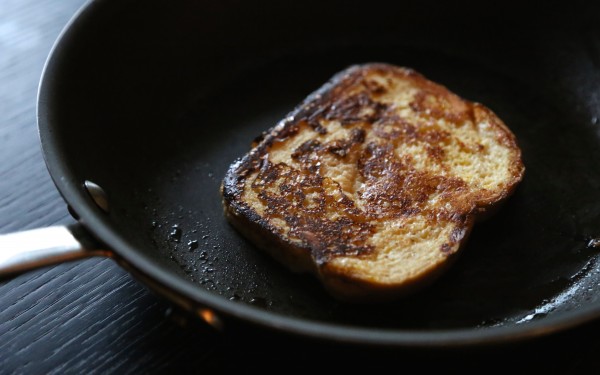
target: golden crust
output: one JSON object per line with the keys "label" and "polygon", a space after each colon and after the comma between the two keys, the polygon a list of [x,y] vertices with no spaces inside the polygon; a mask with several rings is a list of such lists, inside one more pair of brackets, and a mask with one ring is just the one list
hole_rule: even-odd
{"label": "golden crust", "polygon": [[524,169],[515,136],[492,111],[480,104],[467,101],[412,70],[385,64],[367,64],[348,68],[310,96],[288,116],[263,136],[248,154],[231,166],[222,184],[223,201],[227,218],[244,236],[294,271],[314,273],[331,294],[340,299],[351,301],[372,301],[387,300],[413,292],[434,281],[450,266],[464,244],[476,220],[486,216],[510,195],[523,177]]}

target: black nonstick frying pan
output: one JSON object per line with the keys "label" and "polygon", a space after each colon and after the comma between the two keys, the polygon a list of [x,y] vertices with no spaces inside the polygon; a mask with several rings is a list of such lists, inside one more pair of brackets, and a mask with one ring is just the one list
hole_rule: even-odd
{"label": "black nonstick frying pan", "polygon": [[[92,255],[109,255],[154,290],[213,325],[242,322],[287,333],[331,341],[390,346],[443,347],[507,342],[540,336],[578,325],[600,317],[600,13],[594,3],[573,1],[560,7],[547,4],[542,8],[511,1],[484,5],[467,1],[432,4],[415,1],[307,1],[298,2],[102,0],[89,2],[68,25],[51,53],[43,75],[39,95],[38,116],[41,141],[50,174],[80,224],[69,228],[49,228],[1,237],[5,273],[20,271],[28,266]],[[475,227],[464,253],[452,269],[430,288],[412,297],[382,305],[348,305],[333,300],[312,277],[292,274],[253,247],[228,225],[223,215],[218,187],[229,164],[247,151],[253,139],[276,122],[335,73],[351,64],[378,61],[411,67],[466,98],[486,104],[508,124],[518,138],[527,170],[524,181],[499,214]]]}

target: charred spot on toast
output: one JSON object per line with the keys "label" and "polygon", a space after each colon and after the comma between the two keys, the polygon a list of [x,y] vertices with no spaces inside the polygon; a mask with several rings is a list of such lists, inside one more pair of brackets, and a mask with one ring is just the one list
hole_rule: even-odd
{"label": "charred spot on toast", "polygon": [[305,170],[294,169],[284,163],[272,164],[267,160],[263,160],[262,166],[251,182],[251,187],[266,208],[261,216],[268,222],[281,222],[280,228],[287,228],[287,232],[282,230],[279,234],[299,242],[304,246],[311,249],[316,259],[323,260],[331,256],[343,254],[359,256],[368,253],[372,247],[365,243],[375,227],[362,218],[361,211],[356,208],[353,201],[344,195],[336,182]]}
{"label": "charred spot on toast", "polygon": [[[365,181],[364,188],[359,193],[361,199],[365,201],[366,213],[372,218],[393,217],[412,215],[425,211],[429,218],[439,218],[442,213],[445,218],[454,215],[453,211],[447,212],[446,207],[452,207],[459,206],[455,210],[463,209],[463,205],[458,202],[462,195],[468,188],[462,179],[447,177],[417,170],[394,155],[393,148],[389,145],[381,146],[371,142],[363,152],[358,162],[358,170]],[[429,198],[435,194],[440,195],[439,203],[432,207]]]}

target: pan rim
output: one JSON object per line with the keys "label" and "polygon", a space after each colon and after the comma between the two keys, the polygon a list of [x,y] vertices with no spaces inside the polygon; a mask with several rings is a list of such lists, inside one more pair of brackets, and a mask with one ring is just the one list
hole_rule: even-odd
{"label": "pan rim", "polygon": [[[235,301],[231,301],[225,298],[198,288],[197,285],[186,279],[181,278],[176,281],[181,289],[169,288],[179,297],[171,300],[176,303],[181,295],[186,301],[191,300],[202,305],[191,310],[207,307],[234,318],[269,329],[308,338],[348,344],[382,347],[396,347],[432,349],[437,348],[453,348],[483,346],[493,346],[530,340],[567,330],[591,321],[597,319],[599,310],[593,304],[571,312],[522,323],[514,323],[508,326],[476,326],[465,328],[452,328],[425,330],[372,327],[362,327],[287,316]],[[158,280],[160,286],[167,285],[168,280]],[[190,305],[179,305],[190,310]],[[133,269],[134,276],[141,271]],[[167,274],[168,278],[175,275]],[[153,280],[148,286],[152,287]],[[171,293],[167,293],[167,299]]]}
{"label": "pan rim", "polygon": [[120,235],[111,228],[106,217],[87,197],[81,182],[76,180],[61,152],[60,139],[52,129],[50,98],[52,93],[54,71],[59,67],[58,57],[63,51],[67,41],[93,12],[96,0],[89,0],[77,11],[63,29],[51,49],[43,69],[38,89],[37,108],[38,134],[45,162],[53,182],[64,199],[79,215],[81,224],[95,236],[100,239],[120,257],[138,271],[170,291],[198,305],[214,309],[219,313],[264,327],[296,335],[331,341],[366,345],[431,348],[436,347],[456,347],[514,342],[543,336],[578,326],[596,319],[600,316],[600,305],[592,304],[554,316],[547,316],[538,320],[507,326],[477,327],[450,329],[414,330],[373,328],[350,326],[287,316],[234,301],[197,287],[194,283],[168,270],[130,244]]}

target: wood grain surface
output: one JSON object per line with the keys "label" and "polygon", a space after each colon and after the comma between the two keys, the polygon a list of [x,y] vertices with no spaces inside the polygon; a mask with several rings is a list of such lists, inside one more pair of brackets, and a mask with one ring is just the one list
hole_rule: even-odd
{"label": "wood grain surface", "polygon": [[[339,371],[370,369],[385,366],[395,372],[412,373],[427,371],[510,371],[514,373],[599,373],[600,363],[597,353],[600,349],[600,326],[598,322],[539,340],[514,346],[463,350],[428,352],[404,350],[373,350],[335,345],[325,345],[268,335],[250,329],[236,328],[228,335],[217,334],[195,322],[190,322],[167,303],[159,299],[113,262],[105,259],[90,259],[37,270],[0,282],[0,374],[142,374],[222,372],[247,370],[286,371],[291,367],[309,371],[331,364]],[[36,124],[36,92],[45,59],[62,28],[85,1],[81,0],[0,0],[0,234],[27,229],[74,222],[48,175],[39,146]],[[316,366],[314,361],[325,361],[325,365]]]}

